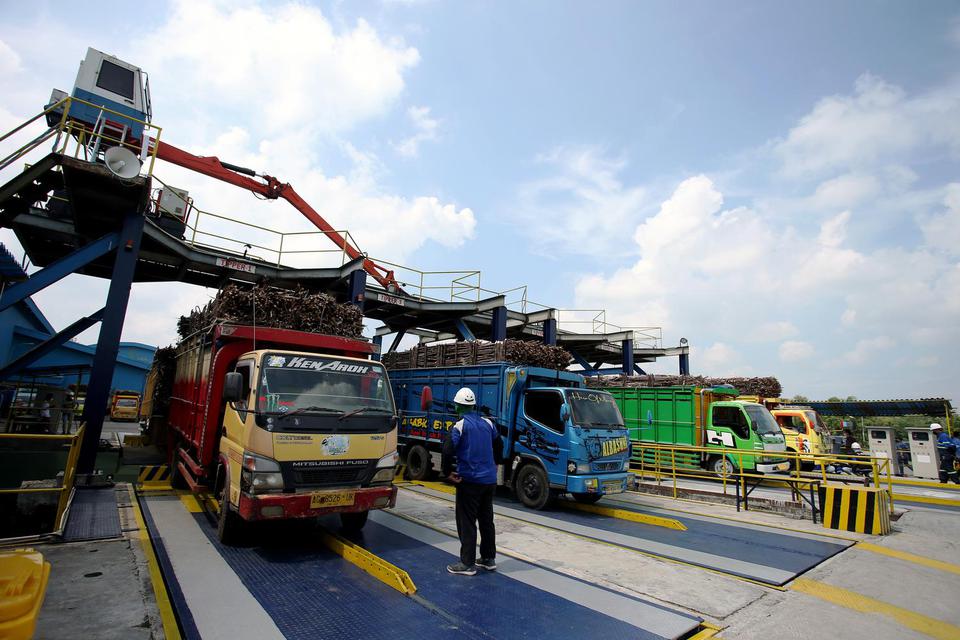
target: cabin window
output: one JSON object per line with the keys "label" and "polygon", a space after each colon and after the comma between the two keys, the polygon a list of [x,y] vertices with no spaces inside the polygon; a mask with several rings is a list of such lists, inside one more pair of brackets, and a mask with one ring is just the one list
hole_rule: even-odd
{"label": "cabin window", "polygon": [[548,428],[559,433],[564,433],[564,425],[560,415],[560,410],[563,404],[563,398],[559,392],[553,391],[541,391],[531,390],[526,392],[524,403],[524,412],[527,417]]}
{"label": "cabin window", "polygon": [[107,60],[103,60],[101,65],[96,84],[97,87],[101,88],[124,97],[132,101],[134,98],[134,91],[135,73],[131,70],[115,64]]}

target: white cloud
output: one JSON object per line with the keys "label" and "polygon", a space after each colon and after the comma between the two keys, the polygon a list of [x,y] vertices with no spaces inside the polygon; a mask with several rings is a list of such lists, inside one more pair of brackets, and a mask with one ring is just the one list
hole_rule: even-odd
{"label": "white cloud", "polygon": [[775,143],[774,150],[782,161],[784,174],[790,178],[819,174],[831,170],[860,168],[903,158],[920,147],[945,147],[955,152],[960,150],[960,83],[954,81],[923,94],[910,98],[902,88],[890,84],[875,75],[865,74],[856,80],[853,96],[836,95],[824,98],[789,133],[785,139]]}
{"label": "white cloud", "polygon": [[788,321],[765,322],[752,331],[750,337],[757,341],[764,342],[768,342],[779,341],[789,337],[797,335],[800,332],[794,323]]}
{"label": "white cloud", "polygon": [[[165,25],[141,39],[136,57],[142,67],[150,69],[155,97],[163,94],[166,105],[173,105],[174,96],[180,96],[179,107],[188,110],[216,107],[223,116],[242,112],[245,118],[251,117],[271,135],[287,130],[334,133],[346,130],[369,118],[384,113],[396,100],[405,87],[404,74],[419,62],[419,51],[394,38],[385,39],[364,19],[339,32],[318,8],[299,3],[263,4],[256,1],[242,4],[189,0],[177,0]],[[156,100],[158,112],[171,113],[160,101]],[[206,111],[206,117],[215,117],[216,111]]]}
{"label": "white cloud", "polygon": [[419,147],[423,142],[436,140],[439,121],[431,117],[429,107],[410,107],[407,111],[408,118],[413,125],[416,132],[411,136],[394,145],[395,150],[403,157],[416,157],[419,153]]}
{"label": "white cloud", "polygon": [[509,211],[511,221],[524,230],[536,251],[552,253],[558,251],[574,255],[613,256],[636,252],[624,240],[624,234],[642,220],[653,203],[643,187],[624,188],[618,175],[626,166],[625,159],[608,157],[600,147],[559,147],[537,158],[538,164],[555,173],[550,177],[525,183],[520,187],[517,206]]}
{"label": "white cloud", "polygon": [[856,322],[857,313],[855,309],[851,309],[847,308],[841,316],[841,324],[845,327],[850,327],[855,326]]}
{"label": "white cloud", "polygon": [[881,185],[875,176],[864,174],[846,174],[822,182],[817,188],[811,200],[811,205],[817,209],[844,209],[855,206],[879,193],[881,189]]}
{"label": "white cloud", "polygon": [[721,342],[716,342],[707,347],[702,349],[695,347],[691,347],[691,360],[694,364],[695,371],[704,375],[715,376],[744,376],[752,374],[752,368],[745,363],[742,354],[728,344]]}
{"label": "white cloud", "polygon": [[4,41],[0,39],[0,73],[5,75],[15,73],[21,71],[21,60],[19,55]]}
{"label": "white cloud", "polygon": [[960,255],[960,183],[951,183],[947,188],[943,203],[946,207],[946,211],[940,215],[933,216],[920,224],[925,238],[929,245],[945,251],[954,255]]}
{"label": "white cloud", "polygon": [[802,341],[785,341],[780,346],[778,350],[778,354],[781,361],[786,362],[796,362],[809,359],[814,355],[815,349],[812,344]]}
{"label": "white cloud", "polygon": [[876,356],[893,348],[896,344],[892,339],[887,336],[879,336],[872,338],[859,340],[853,349],[845,353],[840,357],[840,361],[845,364],[852,365],[861,365],[871,360],[874,360]]}

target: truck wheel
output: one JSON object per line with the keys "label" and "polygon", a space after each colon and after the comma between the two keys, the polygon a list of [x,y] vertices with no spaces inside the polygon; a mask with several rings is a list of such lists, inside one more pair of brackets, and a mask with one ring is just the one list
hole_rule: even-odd
{"label": "truck wheel", "polygon": [[550,503],[552,496],[546,472],[537,464],[528,464],[520,469],[516,479],[515,490],[522,503],[529,508],[539,510],[544,508]]}
{"label": "truck wheel", "polygon": [[603,494],[589,493],[573,493],[573,496],[576,502],[583,504],[594,504],[600,500]]}
{"label": "truck wheel", "polygon": [[415,445],[409,449],[406,457],[407,467],[407,474],[409,479],[418,481],[427,479],[432,469],[431,457],[426,448],[420,445]]}
{"label": "truck wheel", "polygon": [[725,456],[720,457],[713,457],[711,464],[711,469],[717,476],[730,476],[737,473],[737,467]]}
{"label": "truck wheel", "polygon": [[228,545],[232,545],[236,543],[240,536],[243,523],[239,515],[231,511],[229,504],[229,479],[225,478],[220,492],[218,496],[220,508],[219,508],[217,536],[221,543]]}
{"label": "truck wheel", "polygon": [[369,511],[347,513],[343,512],[340,513],[341,526],[344,531],[349,532],[358,532],[363,529],[369,515]]}

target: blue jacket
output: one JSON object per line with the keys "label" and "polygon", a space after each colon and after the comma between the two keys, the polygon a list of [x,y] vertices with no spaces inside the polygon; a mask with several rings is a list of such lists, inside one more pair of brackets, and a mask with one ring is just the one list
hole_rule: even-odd
{"label": "blue jacket", "polygon": [[449,474],[453,466],[453,458],[456,457],[456,466],[458,474],[467,482],[479,484],[497,484],[497,466],[502,455],[502,441],[496,428],[491,421],[474,413],[464,415],[450,430],[443,449],[442,470],[445,475]]}

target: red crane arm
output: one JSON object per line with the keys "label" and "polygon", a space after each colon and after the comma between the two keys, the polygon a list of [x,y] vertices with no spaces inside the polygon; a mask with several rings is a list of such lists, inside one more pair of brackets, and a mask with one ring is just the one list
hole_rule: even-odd
{"label": "red crane arm", "polygon": [[352,259],[363,258],[362,263],[363,269],[389,291],[402,292],[392,270],[385,269],[366,257],[343,236],[338,232],[287,183],[283,183],[271,176],[259,176],[252,170],[222,162],[216,157],[207,157],[197,156],[164,142],[158,142],[156,154],[157,158],[250,191],[270,199],[282,198],[288,202],[330,239]]}

